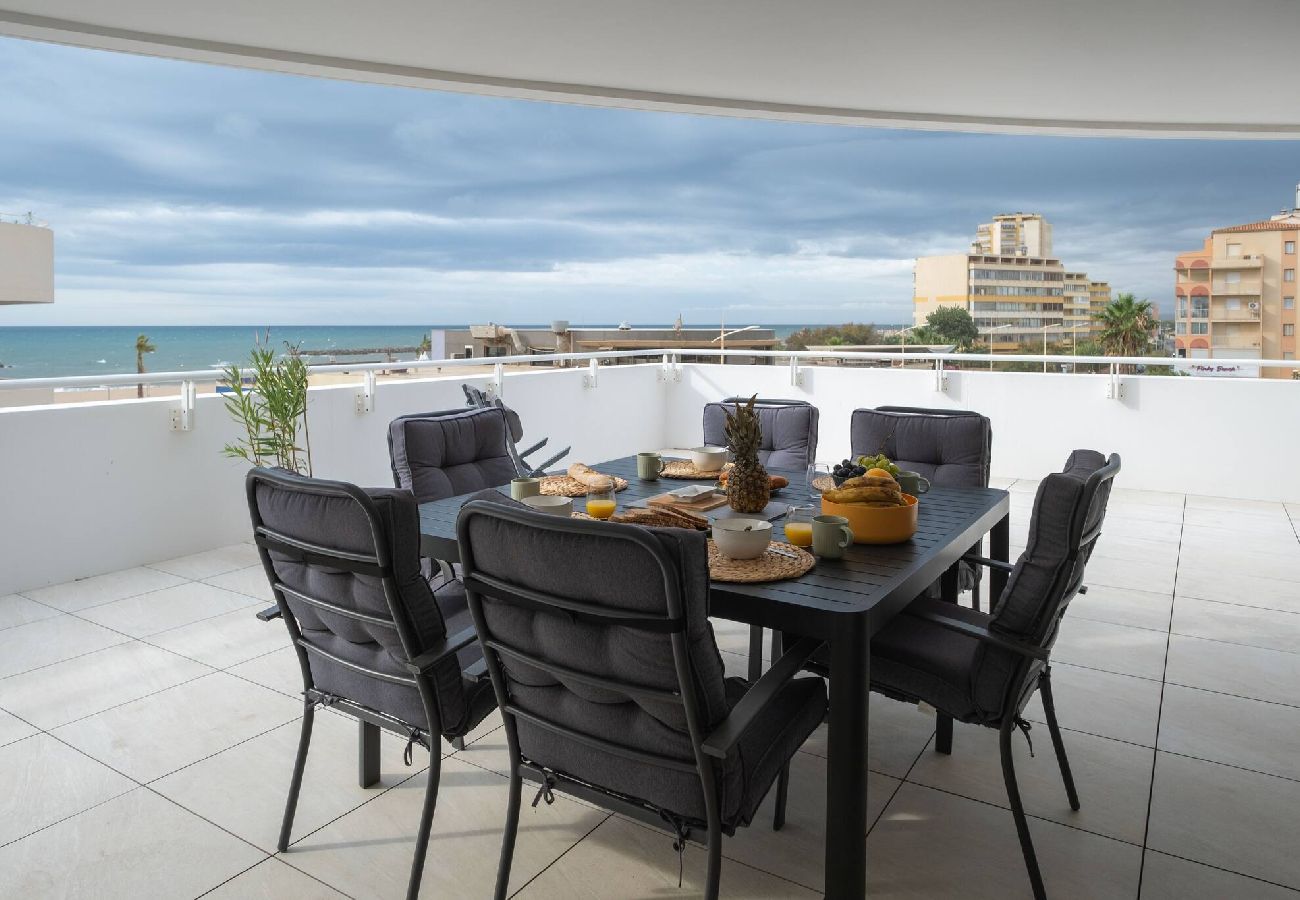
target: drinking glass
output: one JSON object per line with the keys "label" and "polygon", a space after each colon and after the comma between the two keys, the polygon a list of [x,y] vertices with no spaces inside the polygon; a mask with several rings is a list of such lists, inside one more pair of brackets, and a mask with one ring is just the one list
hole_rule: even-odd
{"label": "drinking glass", "polygon": [[815,509],[811,506],[791,506],[787,512],[784,526],[785,540],[794,546],[806,548],[812,544],[812,526]]}
{"label": "drinking glass", "polygon": [[615,513],[617,505],[614,480],[607,478],[590,485],[587,492],[586,509],[587,514],[596,519],[608,519]]}
{"label": "drinking glass", "polygon": [[818,488],[816,483],[821,480],[828,484],[833,484],[831,473],[831,465],[827,463],[813,463],[808,466],[806,480],[809,498],[815,501],[819,500],[822,494],[822,490]]}

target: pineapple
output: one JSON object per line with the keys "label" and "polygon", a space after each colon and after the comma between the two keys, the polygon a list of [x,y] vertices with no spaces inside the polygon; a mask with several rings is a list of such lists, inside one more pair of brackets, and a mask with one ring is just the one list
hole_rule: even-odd
{"label": "pineapple", "polygon": [[768,474],[757,458],[761,440],[761,429],[758,417],[754,409],[756,394],[743,406],[737,401],[734,414],[727,411],[725,431],[729,448],[734,458],[734,466],[728,476],[726,490],[730,507],[738,512],[749,514],[758,514],[767,506],[770,498],[770,484]]}

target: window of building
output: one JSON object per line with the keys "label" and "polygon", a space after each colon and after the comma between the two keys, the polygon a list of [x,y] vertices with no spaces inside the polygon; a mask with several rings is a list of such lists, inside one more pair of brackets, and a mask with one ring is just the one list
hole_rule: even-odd
{"label": "window of building", "polygon": [[1208,334],[1208,323],[1204,322],[1191,322],[1191,334]]}
{"label": "window of building", "polygon": [[1283,300],[1283,309],[1295,309],[1295,297],[1284,297]]}
{"label": "window of building", "polygon": [[1295,269],[1290,268],[1284,270],[1284,282],[1295,282]]}
{"label": "window of building", "polygon": [[1179,320],[1175,324],[1175,334],[1180,335],[1185,335],[1187,332],[1187,322]]}
{"label": "window of building", "polygon": [[1295,324],[1284,324],[1282,330],[1283,336],[1294,336],[1295,332]]}
{"label": "window of building", "polygon": [[1229,298],[1225,301],[1226,309],[1231,310],[1241,310],[1241,302],[1240,298]]}
{"label": "window of building", "polygon": [[1227,257],[1241,257],[1241,244],[1236,244],[1228,243],[1227,248]]}
{"label": "window of building", "polygon": [[1225,281],[1229,284],[1239,284],[1241,281],[1241,272],[1230,272],[1225,275]]}
{"label": "window of building", "polygon": [[1295,355],[1293,351],[1284,351],[1281,357],[1285,360],[1295,360]]}
{"label": "window of building", "polygon": [[1295,254],[1296,250],[1296,241],[1285,241],[1284,244],[1284,253],[1289,254]]}

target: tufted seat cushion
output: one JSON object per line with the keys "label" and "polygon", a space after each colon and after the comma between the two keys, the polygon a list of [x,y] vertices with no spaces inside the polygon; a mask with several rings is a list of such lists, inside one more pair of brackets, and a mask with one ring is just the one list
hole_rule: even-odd
{"label": "tufted seat cushion", "polygon": [[[467,525],[474,570],[522,588],[619,610],[665,615],[664,574],[655,558],[642,548],[614,537],[617,529],[637,529],[651,535],[674,561],[683,596],[686,647],[692,671],[696,702],[706,732],[722,722],[748,685],[724,681],[722,663],[708,618],[707,544],[702,534],[675,529],[641,529],[637,526],[599,525],[604,533],[568,533],[477,515]],[[682,705],[558,675],[502,654],[512,702],[524,713],[517,720],[520,753],[529,760],[609,791],[639,799],[688,818],[702,821],[706,812],[697,774],[626,758],[531,722],[529,714],[603,741],[693,765],[695,757]],[[557,666],[604,679],[670,692],[679,688],[670,636],[484,597],[482,601],[489,639]],[[791,681],[728,759],[715,765],[723,822],[730,827],[747,822],[789,754],[818,726],[825,711],[825,688],[818,678]],[[518,505],[494,490],[480,496],[494,503]],[[538,527],[547,521],[537,514]]]}
{"label": "tufted seat cushion", "polygon": [[937,487],[988,487],[991,453],[991,425],[987,417],[963,411],[925,410],[909,411],[884,409],[857,409],[852,413],[850,429],[851,454],[872,456],[882,452],[903,470],[918,472]]}
{"label": "tufted seat cushion", "polygon": [[512,439],[510,422],[505,411],[498,406],[399,417],[389,424],[390,461],[397,485],[412,492],[419,504],[509,483],[517,474],[507,445]]}
{"label": "tufted seat cushion", "polygon": [[[410,653],[415,656],[446,636],[471,624],[462,587],[455,582],[442,586],[436,596],[420,570],[418,508],[409,491],[393,489],[370,489],[365,492],[376,508],[389,551],[400,604],[397,610],[391,609],[380,577],[294,558],[274,548],[269,550],[275,577],[285,588],[285,599],[306,642],[347,663],[387,675],[410,677],[404,666],[408,657],[394,622],[399,615],[415,641]],[[330,550],[374,556],[376,549],[369,518],[360,504],[350,497],[283,488],[259,481],[254,496],[262,523],[274,531]],[[361,672],[315,653],[307,654],[315,688],[347,698],[421,728],[428,728],[428,720],[416,686],[396,684]],[[482,685],[463,680],[462,669],[476,658],[477,645],[462,651],[462,659],[448,659],[433,673],[436,701],[443,734],[458,735],[477,723],[496,704],[490,693],[482,695]],[[363,621],[310,603],[302,597],[323,601],[368,617]]]}
{"label": "tufted seat cushion", "polygon": [[[816,407],[803,402],[789,401],[767,405],[760,398],[755,405],[762,432],[762,440],[759,452],[760,463],[769,468],[802,469],[815,460],[818,438],[819,411]],[[703,420],[703,440],[706,445],[727,446],[725,430],[726,412],[734,409],[734,403],[725,401],[705,404]]]}
{"label": "tufted seat cushion", "polygon": [[977,611],[936,600],[920,598],[891,620],[871,641],[871,687],[884,695],[912,702],[923,700],[956,719],[967,722],[987,722],[1000,720],[1009,679],[1014,674],[1016,659],[1010,652],[982,645],[977,639],[947,629],[916,615],[927,611],[981,626],[989,624],[990,617]]}

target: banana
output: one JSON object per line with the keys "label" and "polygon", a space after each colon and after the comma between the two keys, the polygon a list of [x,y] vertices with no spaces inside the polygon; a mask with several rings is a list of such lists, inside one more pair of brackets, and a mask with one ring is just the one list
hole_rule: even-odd
{"label": "banana", "polygon": [[886,489],[899,490],[899,484],[892,478],[873,477],[865,475],[847,479],[843,482],[840,489],[848,489],[865,487],[882,488]]}
{"label": "banana", "polygon": [[843,488],[825,493],[824,497],[834,503],[870,503],[881,502],[896,506],[902,502],[901,493],[897,485],[891,489],[880,487],[861,487]]}

